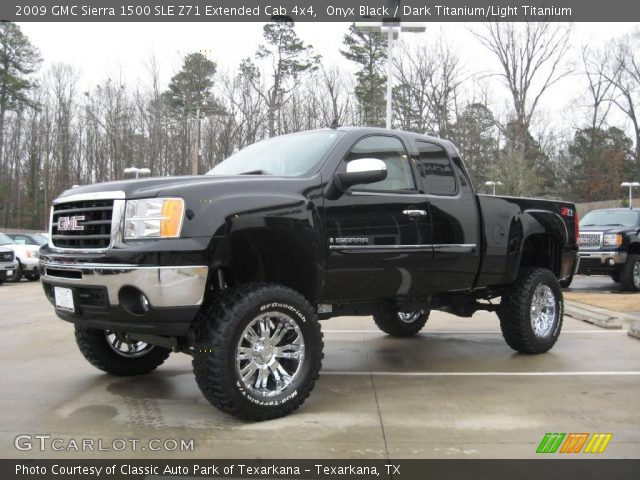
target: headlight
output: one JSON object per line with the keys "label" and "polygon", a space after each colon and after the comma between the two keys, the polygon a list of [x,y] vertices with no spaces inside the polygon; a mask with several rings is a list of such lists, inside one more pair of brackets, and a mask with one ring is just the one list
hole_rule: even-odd
{"label": "headlight", "polygon": [[620,234],[605,234],[603,237],[603,245],[606,246],[618,246],[622,245],[622,235]]}
{"label": "headlight", "polygon": [[172,238],[179,237],[182,225],[184,210],[184,201],[180,198],[155,198],[149,199],[129,200],[126,202],[124,235],[124,239],[159,238]]}

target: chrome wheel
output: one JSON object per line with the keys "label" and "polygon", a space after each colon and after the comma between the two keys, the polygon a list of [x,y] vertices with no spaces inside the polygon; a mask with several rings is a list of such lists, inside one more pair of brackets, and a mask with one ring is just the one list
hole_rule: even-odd
{"label": "chrome wheel", "polygon": [[556,300],[554,292],[548,285],[540,284],[536,288],[532,299],[530,313],[531,325],[535,335],[539,337],[546,337],[554,327],[556,316]]}
{"label": "chrome wheel", "polygon": [[402,322],[410,324],[420,319],[420,317],[424,314],[424,310],[415,310],[417,311],[405,312],[398,312],[398,317]]}
{"label": "chrome wheel", "polygon": [[634,262],[632,271],[633,281],[636,288],[640,288],[640,262]]}
{"label": "chrome wheel", "polygon": [[113,351],[124,357],[133,358],[142,356],[148,353],[154,346],[150,344],[132,339],[125,334],[114,332],[110,330],[106,330],[105,335],[107,342]]}
{"label": "chrome wheel", "polygon": [[281,393],[294,382],[300,373],[305,355],[305,346],[304,339],[298,325],[291,317],[284,313],[276,311],[272,311],[261,314],[250,322],[241,335],[236,351],[236,365],[237,373],[245,389],[255,395],[262,397],[272,397]]}

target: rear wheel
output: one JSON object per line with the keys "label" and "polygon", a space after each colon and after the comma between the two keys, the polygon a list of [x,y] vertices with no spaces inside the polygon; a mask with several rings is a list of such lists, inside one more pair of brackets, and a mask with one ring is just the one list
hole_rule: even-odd
{"label": "rear wheel", "polygon": [[372,316],[378,328],[389,335],[399,337],[406,337],[413,336],[420,332],[425,325],[430,315],[430,310],[416,310],[404,312],[400,312],[396,310],[389,309],[381,311]]}
{"label": "rear wheel", "polygon": [[75,334],[77,344],[84,357],[95,367],[110,374],[120,376],[131,376],[149,373],[163,363],[170,356],[171,350],[153,345],[130,338],[127,334],[106,330],[76,327]]}
{"label": "rear wheel", "polygon": [[620,282],[623,291],[640,291],[640,255],[634,254],[629,254],[620,274]]}
{"label": "rear wheel", "polygon": [[524,268],[508,292],[502,297],[502,301],[498,311],[502,333],[508,345],[517,352],[534,354],[543,353],[551,349],[557,341],[562,327],[563,311],[563,300],[562,291],[554,274],[550,270],[539,268]]}
{"label": "rear wheel", "polygon": [[291,289],[276,284],[254,283],[229,289],[221,293],[218,299],[202,310],[195,324],[196,343],[194,350],[193,368],[197,384],[208,401],[220,410],[242,419],[258,421],[282,417],[297,409],[306,399],[314,387],[321,367],[323,346],[322,335],[315,311],[305,298]]}

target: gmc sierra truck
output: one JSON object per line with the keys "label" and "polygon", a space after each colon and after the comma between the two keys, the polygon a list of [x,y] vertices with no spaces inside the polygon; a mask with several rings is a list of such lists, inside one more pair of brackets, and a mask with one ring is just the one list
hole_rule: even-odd
{"label": "gmc sierra truck", "polygon": [[610,209],[594,210],[585,215],[580,223],[579,244],[580,265],[577,273],[588,275],[609,275],[616,282],[621,284],[622,290],[631,291],[640,291],[640,209],[618,208]]}
{"label": "gmc sierra truck", "polygon": [[162,364],[172,351],[191,354],[196,382],[206,398],[220,410],[244,419],[263,420],[284,416],[299,407],[309,395],[320,373],[324,340],[317,320],[346,315],[370,316],[386,335],[405,337],[419,333],[433,309],[468,317],[478,310],[496,311],[506,343],[518,352],[533,354],[549,351],[559,337],[563,316],[563,299],[559,281],[569,278],[577,267],[577,217],[572,203],[476,194],[455,145],[445,140],[394,130],[337,127],[276,137],[245,147],[202,176],[170,177],[110,182],[67,190],[52,203],[50,243],[40,250],[42,285],[59,318],[74,323],[76,341],[83,356],[97,368],[114,375],[146,374]]}

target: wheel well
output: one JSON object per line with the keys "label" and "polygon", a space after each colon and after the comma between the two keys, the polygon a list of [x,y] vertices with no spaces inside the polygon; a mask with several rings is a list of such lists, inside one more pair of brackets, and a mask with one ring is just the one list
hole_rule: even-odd
{"label": "wheel well", "polygon": [[557,239],[547,234],[534,234],[525,239],[523,246],[520,268],[527,267],[536,267],[545,268],[551,271],[558,277],[560,273],[561,257],[561,244]]}
{"label": "wheel well", "polygon": [[[300,239],[283,238],[283,236],[267,230],[236,234],[230,238],[230,260],[228,264],[220,268],[226,286],[233,286],[251,282],[269,282],[284,285],[298,292],[308,300],[313,301],[317,294],[317,279],[316,274],[319,268],[312,242],[301,242]],[[210,279],[219,287],[220,279],[217,274]]]}
{"label": "wheel well", "polygon": [[640,254],[640,243],[631,243],[633,244],[629,245],[628,252],[628,254]]}

